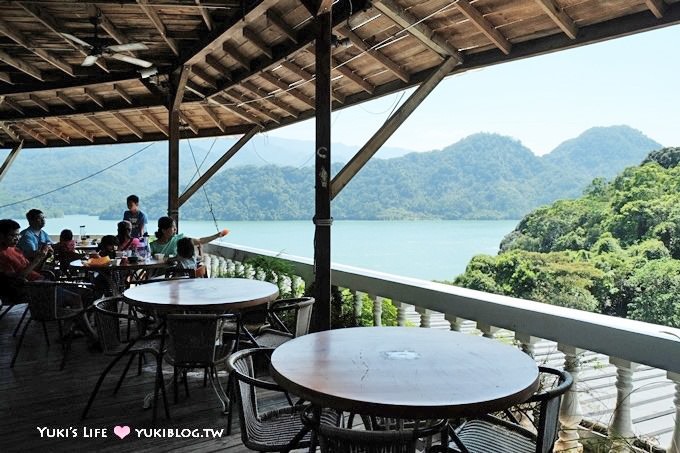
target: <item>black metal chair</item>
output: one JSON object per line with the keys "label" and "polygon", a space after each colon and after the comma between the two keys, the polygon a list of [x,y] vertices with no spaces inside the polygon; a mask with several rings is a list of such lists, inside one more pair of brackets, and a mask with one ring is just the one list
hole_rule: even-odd
{"label": "black metal chair", "polygon": [[312,297],[300,297],[302,298],[280,299],[272,302],[267,311],[267,318],[270,325],[260,328],[255,337],[256,344],[261,347],[275,348],[291,339],[307,334],[309,329],[313,305],[316,300]]}
{"label": "black metal chair", "polygon": [[[453,441],[449,446],[437,446],[430,448],[429,453],[453,452],[459,453],[552,453],[559,426],[558,416],[562,395],[569,390],[573,382],[571,375],[567,372],[545,367],[539,367],[541,383],[540,390],[524,403],[498,414],[487,415],[480,418],[467,421],[450,434]],[[529,429],[520,423],[524,420],[534,428]]]}
{"label": "black metal chair", "polygon": [[[90,396],[87,404],[80,418],[85,419],[94,400],[106,376],[124,356],[129,355],[129,359],[121,376],[114,390],[114,395],[118,392],[134,358],[139,358],[138,375],[141,375],[141,361],[144,354],[151,354],[156,360],[157,371],[162,365],[161,359],[160,338],[156,335],[144,335],[144,328],[138,327],[139,337],[128,342],[122,342],[121,321],[125,321],[125,325],[138,321],[132,312],[122,313],[121,308],[124,299],[120,296],[99,299],[94,305],[95,309],[96,326],[104,354],[115,357],[102,372]],[[166,415],[169,419],[169,412],[165,390],[162,379],[156,370],[155,379],[159,379]]]}
{"label": "black metal chair", "polygon": [[[287,393],[280,386],[275,383],[256,377],[256,371],[271,360],[272,348],[256,348],[242,350],[231,355],[227,362],[230,372],[230,385],[238,403],[240,419],[242,441],[247,448],[263,452],[270,451],[288,452],[293,449],[309,447],[311,442],[311,429],[303,424],[301,415],[306,406],[299,404],[293,404]],[[286,396],[287,404],[262,412],[258,408],[258,394],[264,390],[279,392]],[[338,425],[339,415],[334,411],[324,411],[322,415],[322,422],[331,425]],[[231,433],[231,425],[233,408],[229,410],[227,434]]]}
{"label": "black metal chair", "polygon": [[189,395],[186,373],[186,369],[199,368],[205,369],[212,386],[222,405],[223,412],[226,413],[228,397],[219,379],[217,368],[218,364],[225,364],[229,354],[238,348],[239,336],[235,335],[233,339],[225,343],[222,333],[222,325],[225,320],[230,320],[239,325],[239,314],[169,314],[166,319],[168,336],[168,345],[167,352],[164,356],[165,360],[173,366],[173,379],[174,399],[176,404],[178,395],[177,386],[178,371],[183,370],[185,393]]}

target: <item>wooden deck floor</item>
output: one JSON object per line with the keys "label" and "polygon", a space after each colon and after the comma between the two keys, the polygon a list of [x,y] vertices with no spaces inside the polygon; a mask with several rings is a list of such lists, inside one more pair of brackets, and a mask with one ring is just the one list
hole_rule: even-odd
{"label": "wooden deck floor", "polygon": [[[24,344],[14,369],[8,368],[17,341],[12,336],[12,331],[23,309],[23,305],[15,308],[0,321],[0,453],[35,451],[48,452],[94,451],[103,452],[131,451],[140,452],[176,451],[197,452],[225,451],[235,453],[251,451],[242,446],[237,418],[234,419],[232,435],[226,436],[226,416],[221,415],[221,407],[210,385],[203,387],[202,372],[190,373],[190,397],[186,398],[181,388],[178,404],[173,404],[170,391],[171,420],[166,420],[160,405],[158,421],[155,427],[167,432],[137,431],[151,428],[151,411],[142,408],[144,395],[153,390],[154,366],[150,360],[139,377],[132,369],[117,396],[113,396],[113,390],[124,364],[118,364],[107,378],[86,420],[81,423],[80,415],[99,375],[111,359],[102,354],[88,351],[84,339],[76,339],[64,371],[59,371],[61,352],[60,345],[55,343],[56,329],[49,332],[53,344],[47,349],[40,325],[34,323],[29,327]],[[179,432],[184,429],[197,430],[200,437],[179,438],[169,436],[168,430]],[[131,427],[131,433],[122,440],[112,432],[117,425]],[[106,430],[107,437],[85,437],[86,433],[93,435],[95,429]],[[70,437],[47,437],[48,429],[53,435],[58,428]],[[214,438],[203,429],[225,430]],[[38,428],[47,428],[42,438]],[[227,375],[220,373],[225,386]],[[270,396],[268,403],[274,402]]]}

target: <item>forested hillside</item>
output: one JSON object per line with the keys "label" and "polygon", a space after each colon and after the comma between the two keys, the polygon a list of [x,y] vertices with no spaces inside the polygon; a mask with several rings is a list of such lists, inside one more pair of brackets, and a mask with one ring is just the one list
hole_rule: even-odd
{"label": "forested hillside", "polygon": [[496,257],[481,255],[472,259],[465,273],[455,279],[454,284],[480,290],[672,326],[680,328],[680,165],[680,148],[665,148],[651,153],[642,165],[628,168],[609,183],[598,177],[586,190],[584,196],[576,200],[560,201],[538,209],[523,218],[515,230],[502,241],[500,254]]}

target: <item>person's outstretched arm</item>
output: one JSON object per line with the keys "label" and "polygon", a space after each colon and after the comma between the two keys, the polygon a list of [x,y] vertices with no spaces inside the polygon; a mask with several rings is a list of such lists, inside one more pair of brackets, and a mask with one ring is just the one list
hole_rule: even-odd
{"label": "person's outstretched arm", "polygon": [[217,233],[210,236],[200,238],[196,239],[197,238],[192,238],[192,243],[195,245],[199,245],[208,243],[218,238],[226,236],[229,232],[229,230],[225,229],[223,229]]}

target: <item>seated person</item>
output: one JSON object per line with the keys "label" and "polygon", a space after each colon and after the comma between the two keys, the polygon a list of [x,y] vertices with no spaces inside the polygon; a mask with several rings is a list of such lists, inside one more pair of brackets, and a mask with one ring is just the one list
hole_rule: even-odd
{"label": "seated person", "polygon": [[[177,255],[177,242],[183,238],[184,234],[177,234],[177,230],[175,222],[171,217],[162,217],[158,219],[158,230],[155,234],[157,239],[149,244],[152,254],[163,254],[168,257]],[[191,240],[194,245],[198,245],[205,244],[215,239],[223,237],[229,233],[228,229],[224,229],[213,235],[201,238]]]}
{"label": "seated person", "polygon": [[96,252],[93,257],[103,257],[107,256],[110,258],[115,258],[116,247],[118,246],[118,240],[116,236],[110,235],[106,235],[102,237],[100,242],[97,247]]}
{"label": "seated person", "polygon": [[132,237],[132,225],[130,221],[124,220],[117,224],[117,231],[118,251],[123,251],[132,250],[136,251],[140,245],[140,241],[136,237]]}
{"label": "seated person", "polygon": [[54,244],[53,248],[55,256],[55,261],[57,261],[62,271],[66,270],[71,262],[82,258],[82,255],[75,250],[75,242],[72,231],[68,229],[65,229],[61,231],[59,243]]}
{"label": "seated person", "polygon": [[[17,247],[20,236],[20,225],[12,219],[1,219],[0,224],[0,273],[2,277],[3,283],[12,282],[11,286],[3,284],[2,292],[11,293],[8,297],[21,297],[23,282],[42,280],[43,276],[35,270],[52,250],[48,244],[43,244],[31,262],[26,258]],[[80,295],[76,293],[57,286],[57,302],[75,309],[81,309],[83,305]],[[93,342],[97,342],[97,337],[84,312],[82,317],[75,318],[77,325]]]}
{"label": "seated person", "polygon": [[31,209],[25,215],[30,226],[20,232],[20,238],[16,246],[20,249],[28,260],[33,260],[39,252],[46,244],[48,253],[43,257],[40,266],[48,256],[52,254],[52,242],[49,236],[43,229],[45,225],[45,217],[42,211],[35,209]]}
{"label": "seated person", "polygon": [[177,269],[193,271],[191,273],[197,277],[202,277],[205,275],[206,271],[205,267],[198,262],[194,254],[195,251],[193,242],[191,238],[183,237],[177,241],[177,256],[175,259]]}

